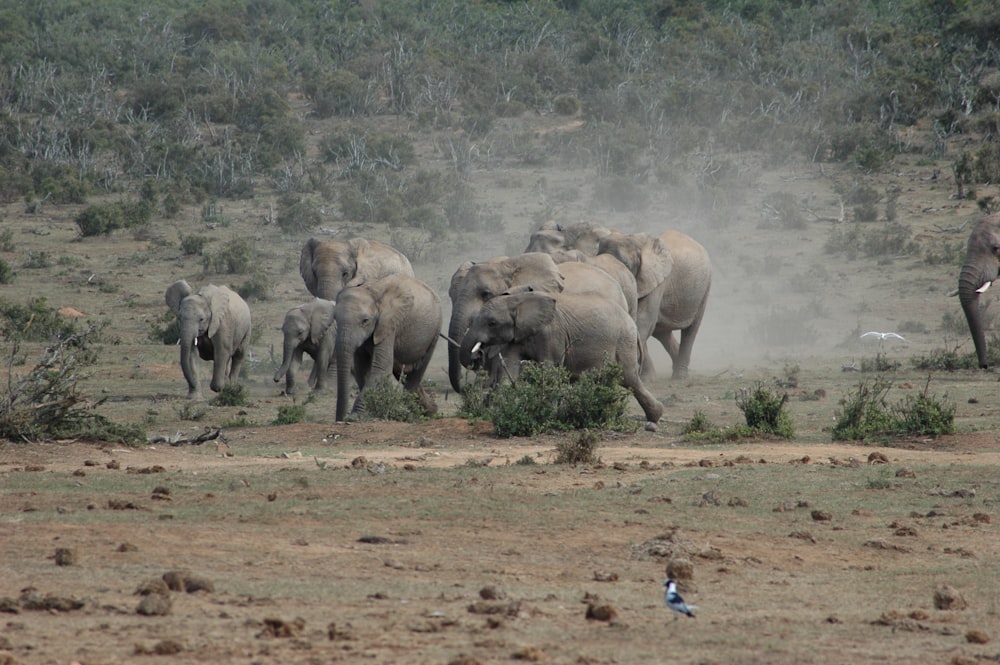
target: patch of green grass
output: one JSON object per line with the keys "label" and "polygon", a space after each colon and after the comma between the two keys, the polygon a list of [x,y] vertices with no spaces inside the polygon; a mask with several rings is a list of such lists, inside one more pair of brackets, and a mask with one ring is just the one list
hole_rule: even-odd
{"label": "patch of green grass", "polygon": [[744,414],[748,428],[758,433],[778,436],[784,438],[791,438],[795,435],[789,414],[785,409],[788,398],[787,393],[776,393],[759,382],[753,389],[741,389],[736,398],[737,406]]}
{"label": "patch of green grass", "polygon": [[280,405],[277,411],[277,415],[271,423],[275,425],[286,425],[301,422],[305,419],[306,413],[305,405],[301,404],[294,404],[290,405]]}

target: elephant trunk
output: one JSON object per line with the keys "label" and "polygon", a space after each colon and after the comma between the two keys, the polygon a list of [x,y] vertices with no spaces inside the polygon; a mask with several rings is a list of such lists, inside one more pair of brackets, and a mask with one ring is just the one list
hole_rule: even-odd
{"label": "elephant trunk", "polygon": [[296,340],[291,338],[285,340],[283,344],[283,350],[282,363],[276,372],[273,378],[274,382],[278,382],[284,377],[286,377],[286,383],[289,390],[294,382],[294,372],[292,372],[291,367],[296,356]]}
{"label": "elephant trunk", "polygon": [[346,343],[341,338],[342,336],[338,333],[337,347],[336,351],[337,379],[336,422],[344,421],[347,414],[351,385],[350,379],[354,353],[354,349],[348,349]]}
{"label": "elephant trunk", "polygon": [[196,396],[199,390],[197,371],[195,361],[195,345],[197,342],[197,331],[192,332],[183,332],[180,339],[180,363],[183,375],[188,385],[188,397]]}
{"label": "elephant trunk", "polygon": [[979,367],[984,369],[988,367],[987,350],[984,327],[980,310],[978,289],[988,280],[983,278],[983,272],[975,266],[967,264],[962,267],[959,279],[959,297],[973,340],[978,360]]}
{"label": "elephant trunk", "polygon": [[461,346],[458,350],[459,362],[464,368],[475,369],[482,356],[482,342],[476,339],[474,335],[467,334],[463,339]]}
{"label": "elephant trunk", "polygon": [[[463,364],[460,357],[460,348],[448,343],[448,367],[449,379],[452,387],[457,393],[462,391]],[[449,327],[449,337],[460,345],[463,344],[468,325],[467,317],[457,308],[453,313]]]}

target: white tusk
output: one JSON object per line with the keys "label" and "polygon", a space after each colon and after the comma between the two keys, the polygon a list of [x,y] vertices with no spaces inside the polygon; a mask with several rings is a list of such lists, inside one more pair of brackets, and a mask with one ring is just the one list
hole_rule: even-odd
{"label": "white tusk", "polygon": [[194,346],[197,347],[198,345],[198,340],[197,336],[194,340]]}
{"label": "white tusk", "polygon": [[992,283],[991,281],[987,281],[980,287],[975,291],[978,293],[982,293],[986,291],[991,285]]}
{"label": "white tusk", "polygon": [[474,356],[479,351],[482,345],[481,342],[476,342],[476,343],[472,348],[471,352]]}

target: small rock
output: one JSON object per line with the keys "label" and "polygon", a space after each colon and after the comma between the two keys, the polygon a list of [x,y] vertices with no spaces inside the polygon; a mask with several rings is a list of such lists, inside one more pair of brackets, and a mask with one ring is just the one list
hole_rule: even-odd
{"label": "small rock", "polygon": [[657,432],[658,428],[657,424],[651,421],[647,421],[644,427],[645,431],[650,432]]}
{"label": "small rock", "polygon": [[678,582],[679,586],[684,586],[680,583],[693,580],[693,564],[690,560],[683,558],[673,558],[668,561],[666,565],[666,578],[673,579]]}
{"label": "small rock", "polygon": [[890,460],[886,455],[878,451],[874,451],[868,455],[867,461],[870,465],[881,464],[888,464]]}
{"label": "small rock", "polygon": [[265,637],[286,638],[298,636],[304,629],[306,624],[304,619],[300,617],[289,622],[279,618],[264,618],[264,630],[256,636],[258,637]]}
{"label": "small rock", "polygon": [[165,581],[161,578],[152,578],[139,584],[134,592],[134,595],[149,595],[153,594],[160,595],[169,595],[170,589]]}
{"label": "small rock", "polygon": [[78,554],[76,549],[70,548],[57,548],[55,552],[55,563],[59,566],[70,566],[78,564]]}
{"label": "small rock", "polygon": [[939,610],[963,610],[967,608],[968,604],[960,592],[950,585],[945,584],[938,588],[934,593],[934,607]]}
{"label": "small rock", "polygon": [[133,552],[138,551],[138,547],[132,543],[126,542],[122,542],[117,549],[118,552]]}
{"label": "small rock", "polygon": [[906,467],[900,467],[895,473],[895,477],[900,478],[915,478],[916,476],[915,472]]}
{"label": "small rock", "polygon": [[816,510],[811,511],[811,516],[814,521],[832,521],[832,515],[829,511]]}
{"label": "small rock", "polygon": [[493,585],[487,585],[479,590],[479,595],[482,600],[502,600],[506,598],[506,593],[500,589]]}
{"label": "small rock", "polygon": [[144,616],[165,616],[170,614],[172,609],[172,599],[169,595],[153,594],[143,596],[136,609],[137,613]]}
{"label": "small rock", "polygon": [[965,636],[967,642],[975,644],[986,644],[991,640],[988,634],[980,630],[972,629],[967,632]]}
{"label": "small rock", "polygon": [[606,621],[611,621],[617,617],[617,611],[609,604],[603,603],[599,604],[595,603],[590,603],[587,608],[585,616],[588,620]]}

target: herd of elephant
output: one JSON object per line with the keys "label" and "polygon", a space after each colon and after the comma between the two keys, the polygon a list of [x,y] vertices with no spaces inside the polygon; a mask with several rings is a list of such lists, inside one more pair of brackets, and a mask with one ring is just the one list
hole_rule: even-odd
{"label": "herd of elephant", "polygon": [[[300,274],[314,299],[289,310],[284,317],[282,362],[273,380],[285,379],[285,393],[293,393],[303,353],[314,359],[309,382],[314,390],[325,390],[336,376],[336,420],[346,419],[354,381],[359,389],[349,413],[364,412],[364,389],[392,373],[408,390],[416,393],[426,414],[437,412],[434,400],[420,385],[440,337],[449,341],[448,369],[451,386],[459,392],[466,370],[484,370],[491,382],[516,378],[523,360],[564,365],[573,377],[611,360],[621,366],[624,385],[633,393],[649,422],[658,422],[664,410],[642,381],[655,373],[646,346],[650,336],[660,341],[672,360],[674,378],[687,376],[693,344],[704,314],[711,284],[712,264],[703,246],[676,230],[657,235],[618,232],[592,223],[565,225],[549,223],[533,233],[524,254],[462,264],[452,276],[449,292],[453,309],[447,335],[443,334],[442,301],[432,288],[417,278],[407,257],[389,245],[361,238],[327,241],[310,238],[300,251]],[[196,293],[181,279],[168,287],[165,302],[178,318],[180,327],[180,362],[190,398],[201,396],[194,354],[214,364],[210,388],[216,392],[237,379],[250,342],[251,319],[249,306],[238,294],[224,286],[207,285]]]}

